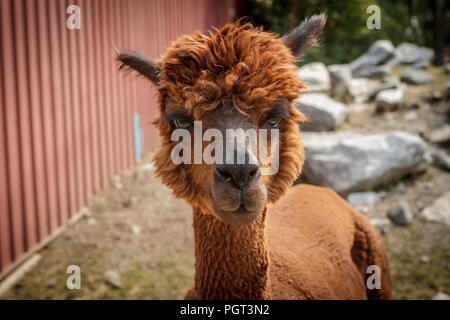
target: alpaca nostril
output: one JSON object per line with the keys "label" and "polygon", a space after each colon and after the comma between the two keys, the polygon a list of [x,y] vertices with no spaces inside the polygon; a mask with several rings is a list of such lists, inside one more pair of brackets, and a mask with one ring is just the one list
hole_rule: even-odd
{"label": "alpaca nostril", "polygon": [[228,182],[232,181],[232,177],[231,174],[218,168],[215,169],[215,170],[218,175],[226,182]]}
{"label": "alpaca nostril", "polygon": [[257,172],[258,172],[259,168],[253,168],[249,173],[249,177],[251,178],[255,176],[256,176]]}

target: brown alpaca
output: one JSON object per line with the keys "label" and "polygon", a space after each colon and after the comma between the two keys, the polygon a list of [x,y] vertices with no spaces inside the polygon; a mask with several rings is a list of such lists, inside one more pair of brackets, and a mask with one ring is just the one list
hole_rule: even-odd
{"label": "brown alpaca", "polygon": [[[161,60],[149,58],[132,51],[118,50],[118,59],[124,67],[134,69],[152,81],[159,89],[159,106],[161,115],[155,122],[162,138],[162,144],[154,158],[157,176],[180,198],[184,198],[193,208],[193,224],[195,240],[196,280],[185,297],[190,299],[391,299],[391,281],[387,257],[382,239],[366,218],[356,211],[330,189],[306,185],[290,187],[301,172],[304,154],[298,123],[306,119],[292,104],[305,86],[297,77],[295,61],[308,47],[314,46],[326,20],[323,14],[307,20],[291,33],[281,38],[245,23],[228,24],[208,37],[198,32],[188,36],[184,36],[173,42]],[[259,156],[255,165],[246,160],[243,164],[191,164],[185,163],[177,165],[171,159],[171,152],[177,141],[171,141],[171,133],[179,127],[193,132],[193,121],[202,121],[202,131],[214,127],[225,135],[226,129],[279,129],[279,171],[273,175],[262,175]],[[380,267],[381,289],[366,289],[367,268],[370,264]],[[250,149],[244,149],[247,160],[252,156]],[[199,150],[204,150],[207,145],[204,141]],[[196,147],[194,142],[192,148],[192,156]]]}

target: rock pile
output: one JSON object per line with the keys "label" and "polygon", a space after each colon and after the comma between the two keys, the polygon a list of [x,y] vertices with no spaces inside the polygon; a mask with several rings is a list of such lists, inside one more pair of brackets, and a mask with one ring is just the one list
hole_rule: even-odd
{"label": "rock pile", "polygon": [[[447,149],[450,144],[450,125],[446,124],[429,125],[408,131],[413,132],[393,131],[374,134],[356,134],[345,124],[348,118],[357,112],[367,112],[368,106],[376,113],[372,116],[386,115],[387,121],[393,121],[392,114],[407,107],[412,109],[402,113],[401,119],[412,125],[422,118],[418,111],[420,100],[415,105],[404,101],[411,94],[411,89],[432,83],[437,84],[436,77],[427,72],[435,55],[432,49],[408,43],[404,43],[395,48],[389,40],[381,40],[374,43],[368,51],[351,63],[326,66],[318,62],[307,64],[299,69],[299,77],[307,83],[307,91],[295,102],[295,106],[308,117],[308,122],[301,124],[301,132],[305,149],[305,161],[302,176],[302,181],[331,188],[341,194],[347,196],[347,201],[365,214],[372,208],[392,195],[404,195],[408,189],[401,180],[406,176],[413,177],[431,165],[444,171],[450,171],[450,156]],[[450,225],[450,193],[445,193],[431,205],[412,210],[407,202],[403,201],[394,204],[385,209],[384,215],[372,217],[371,221],[379,227],[384,227],[391,224],[406,226],[413,221],[414,213],[419,214],[421,219]],[[424,101],[428,103],[437,103],[450,98],[450,75],[443,91],[433,89]],[[393,190],[385,187],[394,183],[398,186]]]}

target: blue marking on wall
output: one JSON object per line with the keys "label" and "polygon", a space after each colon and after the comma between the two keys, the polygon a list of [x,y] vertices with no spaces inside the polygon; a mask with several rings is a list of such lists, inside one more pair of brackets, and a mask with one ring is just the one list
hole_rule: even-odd
{"label": "blue marking on wall", "polygon": [[135,161],[139,162],[143,154],[143,137],[142,130],[140,126],[140,116],[138,113],[134,113],[133,117],[133,121],[134,141]]}

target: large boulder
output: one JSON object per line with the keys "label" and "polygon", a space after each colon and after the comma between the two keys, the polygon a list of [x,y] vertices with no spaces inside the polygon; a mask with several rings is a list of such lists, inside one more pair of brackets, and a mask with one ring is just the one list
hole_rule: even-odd
{"label": "large boulder", "polygon": [[346,101],[349,91],[348,87],[350,82],[352,78],[352,74],[350,68],[348,64],[336,64],[328,66],[328,69],[331,81],[331,93],[333,98],[337,99],[341,101]]}
{"label": "large boulder", "polygon": [[396,61],[401,64],[412,64],[416,63],[420,61],[431,61],[434,56],[434,50],[430,48],[422,47],[409,43],[402,43],[395,49],[394,53]]}
{"label": "large boulder", "polygon": [[367,102],[370,96],[373,92],[379,85],[379,82],[375,80],[364,78],[352,78],[348,84],[348,91],[350,96],[354,102],[358,103]]}
{"label": "large boulder", "polygon": [[425,132],[424,135],[425,140],[433,144],[444,145],[450,144],[450,125],[444,125],[444,126]]}
{"label": "large boulder", "polygon": [[307,64],[299,68],[298,75],[301,80],[307,83],[307,87],[308,91],[314,92],[319,91],[325,91],[330,90],[331,86],[330,82],[330,78],[328,70],[324,64],[319,62],[315,62],[313,63]]}
{"label": "large boulder", "polygon": [[423,60],[416,62],[412,65],[411,64],[411,68],[418,69],[423,69],[421,70],[428,68],[431,64],[432,63],[428,60]]}
{"label": "large boulder", "polygon": [[302,133],[306,156],[303,174],[307,181],[314,184],[329,187],[342,194],[346,194],[350,192],[367,190],[381,184],[397,180],[404,175],[423,168],[425,151],[425,144],[419,136],[404,132],[395,131],[386,133],[366,136],[353,134],[348,132],[328,133]]}
{"label": "large boulder", "polygon": [[354,74],[355,77],[360,77],[378,79],[384,79],[391,75],[392,69],[390,65],[383,65],[381,66],[369,66],[365,68],[362,68],[356,71]]}
{"label": "large boulder", "polygon": [[304,123],[302,130],[309,131],[329,131],[334,130],[344,122],[348,113],[346,106],[322,93],[309,93],[305,94],[295,102],[296,107],[308,117],[308,122]]}
{"label": "large boulder", "polygon": [[433,165],[434,165],[444,170],[449,171],[450,171],[450,156],[449,156],[443,152],[439,151],[436,151],[432,153]]}
{"label": "large boulder", "polygon": [[450,191],[448,191],[438,198],[429,206],[424,209],[421,214],[424,219],[428,221],[442,223],[450,226]]}
{"label": "large boulder", "polygon": [[385,82],[381,84],[376,86],[369,94],[369,100],[373,100],[377,96],[379,92],[384,91],[382,90],[394,89],[398,88],[403,85],[399,80],[399,79],[395,77],[391,77],[387,79],[386,80]]}
{"label": "large boulder", "polygon": [[387,40],[378,40],[371,46],[367,52],[358,58],[349,65],[354,76],[363,69],[372,66],[376,66],[381,64],[388,60],[394,56],[394,47],[391,41]]}
{"label": "large boulder", "polygon": [[410,207],[408,203],[404,201],[400,201],[400,202],[394,204],[389,207],[387,215],[389,219],[390,219],[397,225],[405,226],[411,223],[413,219],[413,215]]}
{"label": "large boulder", "polygon": [[407,68],[402,74],[401,76],[401,80],[407,83],[412,84],[425,84],[434,81],[434,77],[423,70],[411,68]]}
{"label": "large boulder", "polygon": [[404,93],[404,86],[398,86],[397,88],[389,89],[380,91],[376,96],[376,105],[377,111],[388,111],[396,109],[401,103],[403,99]]}

